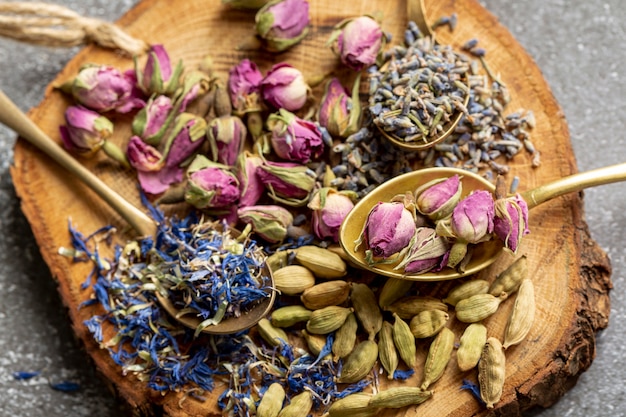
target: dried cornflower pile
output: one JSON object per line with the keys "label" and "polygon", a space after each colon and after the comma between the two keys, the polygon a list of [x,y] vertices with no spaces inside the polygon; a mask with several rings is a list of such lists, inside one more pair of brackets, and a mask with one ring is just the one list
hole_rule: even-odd
{"label": "dried cornflower pile", "polygon": [[[357,411],[372,416],[382,409],[416,405],[431,398],[430,387],[443,375],[454,346],[454,334],[447,328],[448,310],[413,298],[412,282],[391,280],[371,286],[345,278],[350,267],[332,250],[342,221],[358,199],[391,177],[424,166],[455,166],[489,175],[507,171],[501,157],[512,158],[521,148],[538,155],[527,133],[534,123],[530,111],[503,116],[508,99],[504,84],[482,73],[475,62],[459,53],[460,69],[467,77],[467,86],[452,76],[443,80],[432,72],[438,57],[410,58],[409,52],[434,47],[410,22],[404,43],[383,51],[389,39],[372,15],[344,19],[335,28],[329,41],[340,62],[357,73],[348,89],[336,78],[328,79],[318,103],[300,70],[283,61],[263,74],[255,63],[245,58],[231,68],[227,83],[214,76],[209,60],[194,70],[185,70],[181,61],[173,65],[163,45],[153,45],[144,65],[135,60],[135,70],[125,72],[103,65],[88,66],[61,88],[77,101],[67,109],[62,134],[65,147],[88,157],[101,150],[125,166],[133,167],[144,195],[161,204],[184,201],[203,216],[250,229],[256,242],[249,240],[235,250],[207,246],[201,241],[196,216],[166,219],[157,208],[151,211],[160,224],[159,238],[133,241],[118,249],[113,260],[101,259],[96,242],[109,227],[85,237],[71,228],[75,253],[95,261],[93,298],[84,304],[99,304],[100,311],[85,323],[95,338],[121,368],[160,392],[179,391],[198,399],[213,389],[215,379],[225,379],[229,387],[218,399],[224,414],[274,416],[307,415],[312,409],[338,417]],[[224,289],[218,272],[197,268],[197,258],[243,261],[261,266],[255,247],[260,244],[271,256],[266,261],[275,273],[276,289],[281,292],[275,311],[250,331],[225,337],[199,333],[176,324],[157,304],[156,291],[166,292],[209,322],[224,314],[236,314],[263,292],[263,285],[236,278],[222,302],[195,296]],[[396,93],[379,74],[384,65],[394,68],[407,70],[408,82],[453,92],[445,99],[420,96],[421,107],[408,100],[411,91],[404,89],[400,109],[416,127],[394,120],[395,134],[410,134],[439,132],[454,110],[464,114],[453,135],[429,151],[410,153],[394,148],[375,127],[388,102],[399,103]],[[255,43],[273,52],[293,47],[309,33],[308,3],[303,0],[272,0],[256,12]],[[484,350],[479,373],[482,400],[490,407],[498,400],[502,382],[490,376],[503,373],[496,341],[467,336],[462,338],[460,352]],[[456,297],[457,318],[478,323],[521,285],[516,281],[495,295],[485,289]],[[415,373],[417,339],[432,338],[419,387],[391,387],[378,393],[377,376],[385,371],[390,380],[405,380]],[[530,290],[520,291],[522,308],[515,306],[504,345],[519,343],[529,330]],[[108,141],[115,128],[105,114],[113,112],[132,114],[132,134],[123,150]],[[513,250],[525,228],[507,219],[503,240]],[[358,96],[362,70],[369,74],[372,101],[367,109]],[[366,232],[368,248],[378,257],[374,231]],[[510,211],[508,199],[503,205],[508,215],[525,220],[521,211]],[[405,265],[421,262],[413,247]],[[450,205],[438,198],[421,197],[438,207]],[[411,79],[411,72],[423,64],[430,69]],[[417,231],[393,230],[412,239]],[[485,54],[474,46],[466,48],[477,57]],[[467,107],[459,98],[469,96]],[[373,384],[373,393],[362,392]]]}

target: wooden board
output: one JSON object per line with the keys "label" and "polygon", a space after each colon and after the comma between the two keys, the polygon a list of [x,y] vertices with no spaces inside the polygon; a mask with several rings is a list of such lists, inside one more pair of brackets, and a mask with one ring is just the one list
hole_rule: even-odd
{"label": "wooden board", "polygon": [[[507,376],[502,399],[493,412],[483,409],[467,391],[460,390],[461,380],[468,375],[458,373],[453,359],[442,379],[434,385],[435,398],[418,407],[387,412],[383,415],[451,416],[500,415],[515,416],[534,406],[549,406],[573,385],[595,356],[595,332],[607,326],[609,313],[610,265],[606,256],[590,238],[583,216],[581,194],[558,198],[532,210],[530,218],[531,233],[526,238],[519,252],[528,256],[531,274],[536,290],[538,309],[535,324],[526,341],[507,351]],[[16,143],[14,165],[11,170],[16,189],[43,256],[58,284],[74,330],[103,376],[135,415],[203,416],[219,414],[215,401],[220,387],[206,402],[186,401],[179,406],[180,394],[173,393],[163,396],[148,389],[132,376],[123,376],[106,351],[99,348],[83,324],[94,310],[77,308],[91,293],[79,287],[89,271],[88,264],[75,264],[57,254],[58,247],[70,245],[67,227],[68,217],[81,230],[88,232],[106,224],[115,224],[121,231],[119,241],[132,236],[119,217],[101,203],[89,190],[21,139]],[[174,59],[182,58],[187,67],[196,66],[205,55],[212,54],[218,75],[225,80],[228,68],[247,56],[266,70],[275,62],[287,61],[311,76],[338,68],[336,58],[324,44],[333,26],[344,18],[380,11],[384,14],[383,28],[400,40],[406,23],[404,1],[311,1],[312,31],[304,42],[289,52],[276,56],[261,52],[245,54],[234,49],[251,31],[252,15],[200,0],[145,0],[120,19],[119,24],[133,35],[154,43],[163,43]],[[564,116],[533,60],[498,21],[475,0],[442,0],[429,2],[427,13],[431,19],[456,12],[460,23],[453,33],[441,29],[438,40],[458,46],[474,36],[488,52],[487,62],[509,87],[512,97],[509,109],[526,108],[534,111],[538,123],[531,136],[542,153],[542,167],[532,170],[530,156],[521,154],[511,161],[512,174],[520,177],[521,191],[577,171]],[[30,112],[30,117],[49,135],[60,141],[58,130],[68,101],[52,87],[73,77],[81,65],[87,63],[105,63],[124,69],[133,67],[131,60],[108,50],[88,46],[75,57],[48,88],[41,104]],[[81,161],[135,204],[139,204],[134,178],[101,158]],[[491,335],[501,338],[512,301],[501,305],[503,312],[486,321]],[[455,283],[418,284],[420,293],[441,296]],[[491,280],[514,259],[504,254],[481,278]],[[115,140],[122,144],[129,135],[128,118],[118,117]],[[417,385],[421,371],[418,366],[415,378],[405,383]],[[419,362],[423,362],[425,350],[421,348]],[[461,330],[457,321],[452,330]]]}

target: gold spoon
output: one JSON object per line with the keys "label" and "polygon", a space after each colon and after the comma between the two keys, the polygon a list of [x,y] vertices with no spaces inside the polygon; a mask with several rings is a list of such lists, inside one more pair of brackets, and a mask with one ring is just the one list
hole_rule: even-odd
{"label": "gold spoon", "polygon": [[[453,168],[429,168],[415,171],[401,175],[382,184],[362,198],[345,218],[339,232],[339,241],[352,264],[385,276],[416,281],[438,281],[454,279],[477,273],[492,264],[503,250],[503,246],[499,239],[493,239],[475,246],[471,259],[463,273],[450,268],[445,268],[438,272],[429,272],[421,274],[406,274],[399,270],[394,270],[394,264],[383,264],[369,265],[365,259],[365,248],[361,247],[355,251],[355,242],[359,237],[370,211],[378,202],[391,200],[395,195],[413,191],[420,186],[434,179],[447,178],[457,174],[462,178],[462,198],[474,190],[487,190],[493,193],[495,189],[494,185],[480,176],[465,170]],[[558,196],[592,187],[626,180],[626,162],[565,177],[527,191],[520,193],[528,205],[529,209]]]}
{"label": "gold spoon", "polygon": [[[400,137],[392,133],[385,131],[380,125],[375,124],[379,131],[384,137],[396,146],[410,152],[428,149],[443,141],[453,133],[463,116],[463,112],[457,110],[451,120],[445,126],[445,130],[434,137],[426,138],[424,134],[421,135],[422,141],[418,140],[407,141]],[[425,12],[424,0],[407,0],[407,15],[408,21],[414,21],[422,34],[434,40],[433,32],[426,19]],[[468,82],[466,77],[465,83],[467,90],[463,102],[464,107],[468,105],[470,95]]]}
{"label": "gold spoon", "polygon": [[[0,122],[14,131],[23,138],[50,157],[89,187],[135,229],[140,236],[155,236],[157,231],[157,225],[153,219],[126,200],[110,188],[100,179],[82,165],[65,151],[47,135],[18,108],[4,93],[0,90]],[[220,323],[203,328],[203,332],[214,334],[229,334],[245,330],[251,327],[268,314],[275,300],[275,291],[269,289],[269,296],[246,313],[238,317],[225,318]],[[179,312],[168,299],[157,292],[157,298],[164,309],[173,317],[183,325],[194,328],[200,323],[200,319],[183,316],[179,317]],[[273,287],[273,279],[270,269],[265,265],[263,273],[269,277],[270,287]],[[233,234],[238,233],[234,229]]]}

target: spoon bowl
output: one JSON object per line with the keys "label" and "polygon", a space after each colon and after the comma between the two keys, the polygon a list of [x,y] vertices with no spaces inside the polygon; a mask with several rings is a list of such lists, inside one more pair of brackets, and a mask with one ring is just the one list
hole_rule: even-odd
{"label": "spoon bowl", "polygon": [[[453,168],[429,168],[418,170],[401,175],[384,183],[361,199],[344,219],[339,232],[339,241],[351,263],[361,268],[386,276],[401,279],[419,281],[440,281],[454,279],[480,272],[496,261],[503,248],[502,242],[497,238],[474,246],[471,259],[463,272],[448,268],[435,272],[428,272],[420,274],[407,274],[400,270],[394,270],[394,264],[381,264],[369,265],[366,259],[365,248],[361,246],[355,251],[355,243],[359,238],[371,210],[378,202],[390,201],[396,195],[414,191],[420,186],[435,179],[448,178],[457,174],[461,177],[463,198],[475,190],[486,190],[492,193],[496,190],[494,185],[480,176],[469,171]],[[626,162],[568,176],[530,190],[520,193],[530,209],[553,198],[572,192],[599,185],[607,184],[626,180]]]}
{"label": "spoon bowl", "polygon": [[[125,220],[133,227],[140,236],[155,236],[157,232],[157,225],[154,220],[145,213],[131,204],[76,160],[47,135],[18,108],[1,90],[0,93],[0,122],[17,133],[21,137],[50,157],[89,187]],[[226,334],[240,332],[253,326],[260,320],[265,317],[272,307],[275,299],[275,295],[273,279],[268,267],[265,267],[269,280],[268,296],[245,313],[238,317],[229,317],[216,324],[205,327],[202,332],[213,334]],[[182,324],[195,329],[201,320],[184,316],[179,316],[179,312],[167,298],[157,293],[157,297],[163,308],[173,317]],[[233,234],[239,233],[233,229]]]}

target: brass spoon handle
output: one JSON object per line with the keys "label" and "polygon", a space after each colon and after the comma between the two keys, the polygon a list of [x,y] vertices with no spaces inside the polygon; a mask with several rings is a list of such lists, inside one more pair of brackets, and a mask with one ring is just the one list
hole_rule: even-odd
{"label": "brass spoon handle", "polygon": [[425,8],[424,4],[424,0],[407,0],[407,16],[409,21],[414,21],[424,36],[432,36],[432,31],[429,25],[426,20],[424,12]]}
{"label": "brass spoon handle", "polygon": [[43,152],[69,171],[89,187],[134,228],[141,236],[154,236],[156,229],[156,224],[149,216],[131,204],[110,188],[101,180],[77,161],[65,151],[53,140],[48,136],[17,107],[4,93],[0,90],[0,122],[14,131],[21,137]]}
{"label": "brass spoon handle", "polygon": [[540,204],[549,200],[571,192],[576,192],[586,188],[618,182],[626,180],[626,162],[597,169],[579,173],[569,176],[563,178],[521,193],[521,194],[530,209]]}

